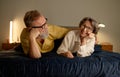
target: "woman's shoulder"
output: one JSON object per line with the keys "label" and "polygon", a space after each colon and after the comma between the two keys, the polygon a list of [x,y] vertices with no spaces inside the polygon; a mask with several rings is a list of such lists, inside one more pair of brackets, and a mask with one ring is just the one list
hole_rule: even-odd
{"label": "woman's shoulder", "polygon": [[80,30],[73,30],[69,31],[66,35],[66,36],[71,37],[76,37],[78,35],[79,31]]}
{"label": "woman's shoulder", "polygon": [[79,30],[72,30],[68,32],[68,34],[72,34],[77,35],[75,34],[79,33]]}

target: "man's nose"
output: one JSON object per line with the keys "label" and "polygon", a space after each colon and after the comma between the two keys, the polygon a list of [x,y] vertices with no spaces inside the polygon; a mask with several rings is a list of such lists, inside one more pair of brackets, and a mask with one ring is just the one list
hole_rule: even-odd
{"label": "man's nose", "polygon": [[49,25],[45,24],[45,28],[47,28],[47,26]]}

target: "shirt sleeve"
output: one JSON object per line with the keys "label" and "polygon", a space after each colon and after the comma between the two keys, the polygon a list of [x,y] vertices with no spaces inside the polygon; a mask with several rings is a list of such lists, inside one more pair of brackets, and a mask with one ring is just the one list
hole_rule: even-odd
{"label": "shirt sleeve", "polygon": [[55,39],[59,39],[65,36],[66,33],[68,33],[69,29],[67,28],[55,25],[49,25],[49,32],[52,38]]}
{"label": "shirt sleeve", "polygon": [[29,42],[28,35],[29,35],[27,31],[26,32],[26,28],[24,28],[22,32],[20,37],[21,43],[23,49],[25,54],[28,54],[29,48]]}
{"label": "shirt sleeve", "polygon": [[[29,41],[29,30],[28,32],[27,28],[24,28],[22,32],[21,33],[20,38],[22,47],[25,54],[27,55],[30,50]],[[41,50],[41,48],[39,44],[38,45],[40,52]],[[36,40],[36,42],[37,42],[37,41]]]}
{"label": "shirt sleeve", "polygon": [[71,43],[72,37],[72,33],[71,35],[72,32],[71,31],[67,33],[62,42],[60,46],[57,51],[58,54],[67,52],[68,50],[69,52],[69,48]]}
{"label": "shirt sleeve", "polygon": [[91,40],[90,38],[86,45],[84,45],[80,46],[78,52],[77,50],[77,55],[81,57],[83,57],[90,56],[94,51],[95,39],[96,38],[92,38]]}

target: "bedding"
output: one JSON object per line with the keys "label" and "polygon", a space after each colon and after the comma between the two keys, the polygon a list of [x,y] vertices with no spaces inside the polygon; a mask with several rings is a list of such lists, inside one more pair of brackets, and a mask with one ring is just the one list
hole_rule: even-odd
{"label": "bedding", "polygon": [[76,54],[74,54],[75,58],[71,59],[69,59],[65,57],[61,56],[57,54],[56,55],[56,50],[59,45],[61,40],[56,40],[55,43],[55,48],[52,50],[53,51],[45,54],[42,54],[42,58],[38,59],[32,59],[24,55],[22,50],[20,46],[14,50],[5,52],[0,52],[0,77],[119,77],[120,75],[120,54],[109,52],[101,50],[101,46],[100,45],[96,45],[95,47],[95,51],[91,56],[87,57],[77,57]]}

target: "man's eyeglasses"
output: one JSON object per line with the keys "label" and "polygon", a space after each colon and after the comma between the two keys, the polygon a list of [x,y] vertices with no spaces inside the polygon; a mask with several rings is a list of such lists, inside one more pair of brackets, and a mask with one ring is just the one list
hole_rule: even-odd
{"label": "man's eyeglasses", "polygon": [[34,26],[31,28],[43,28],[41,29],[45,28],[45,27],[47,23],[45,22],[43,25],[39,26]]}
{"label": "man's eyeglasses", "polygon": [[34,26],[31,28],[43,28],[41,29],[45,28],[45,27],[47,23],[47,17],[46,19],[45,17],[46,21],[43,25],[39,26]]}

